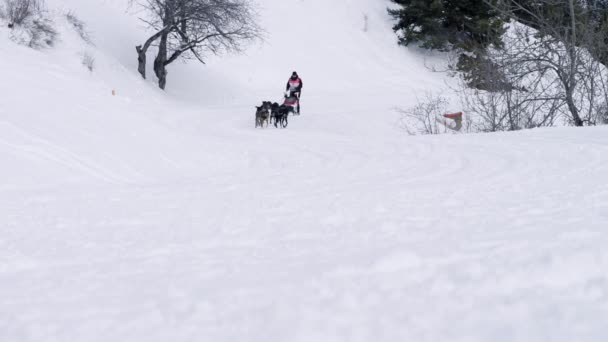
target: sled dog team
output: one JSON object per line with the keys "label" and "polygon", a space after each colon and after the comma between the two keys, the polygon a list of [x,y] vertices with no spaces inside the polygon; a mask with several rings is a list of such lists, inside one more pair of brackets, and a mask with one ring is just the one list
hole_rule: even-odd
{"label": "sled dog team", "polygon": [[288,115],[291,113],[295,115],[300,115],[300,105],[299,101],[303,84],[303,83],[298,74],[294,71],[288,81],[286,86],[286,90],[284,102],[280,106],[277,102],[264,101],[261,106],[256,106],[255,123],[255,127],[265,127],[274,120],[274,126],[285,128],[288,123]]}

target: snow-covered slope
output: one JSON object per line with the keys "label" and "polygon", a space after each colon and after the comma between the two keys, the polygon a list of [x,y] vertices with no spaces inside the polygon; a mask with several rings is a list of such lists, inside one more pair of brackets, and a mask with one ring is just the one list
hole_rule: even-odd
{"label": "snow-covered slope", "polygon": [[[171,65],[167,93],[155,89],[154,80],[141,80],[135,71],[135,47],[147,34],[123,0],[48,0],[62,36],[55,49],[36,51],[12,44],[4,27],[0,34],[0,194],[0,341],[605,341],[608,312],[608,184],[608,132],[605,128],[537,130],[507,134],[410,137],[396,127],[395,106],[411,104],[415,97],[443,89],[445,77],[424,67],[438,58],[396,46],[382,0],[260,0],[261,20],[268,32],[265,43],[251,48],[244,56],[209,57],[207,65]],[[292,69],[304,77],[303,116],[292,118],[288,129],[253,129],[253,106],[265,99],[277,100]],[[96,46],[86,45],[60,16],[70,9],[88,24]],[[93,74],[79,63],[84,50],[97,58]],[[364,15],[368,15],[368,31],[363,32]]]}

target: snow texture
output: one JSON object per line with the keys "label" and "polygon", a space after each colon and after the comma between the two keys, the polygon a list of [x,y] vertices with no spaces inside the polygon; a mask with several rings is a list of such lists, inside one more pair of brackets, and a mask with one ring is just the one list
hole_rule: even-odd
{"label": "snow texture", "polygon": [[[177,63],[169,67],[168,92],[156,90],[153,77],[146,81],[137,76],[135,47],[147,36],[134,8],[128,10],[123,0],[47,0],[62,38],[55,48],[38,51],[11,43],[7,27],[0,28],[0,217],[0,341],[78,341],[82,342],[133,341],[288,341],[292,342],[383,341],[505,341],[607,341],[608,313],[608,130],[604,128],[557,128],[510,133],[410,137],[398,128],[395,106],[407,106],[429,91],[441,91],[449,80],[425,67],[442,57],[397,46],[382,0],[260,0],[261,21],[267,32],[266,42],[250,48],[244,56],[209,57],[206,65]],[[287,129],[254,129],[254,106],[265,100],[278,101],[293,69],[303,77],[302,116],[291,118]],[[83,41],[63,17],[70,10],[87,24],[94,46]],[[81,64],[83,50],[96,58],[93,73]]]}

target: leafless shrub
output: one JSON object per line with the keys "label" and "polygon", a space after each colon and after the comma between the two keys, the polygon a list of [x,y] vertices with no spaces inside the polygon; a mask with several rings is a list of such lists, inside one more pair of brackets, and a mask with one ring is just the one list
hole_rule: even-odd
{"label": "leafless shrub", "polygon": [[30,48],[39,49],[47,47],[53,47],[58,37],[58,32],[55,30],[53,21],[47,18],[41,17],[34,19],[29,19],[21,25],[16,27],[11,30],[10,37],[16,43],[30,47]]}
{"label": "leafless shrub", "polygon": [[600,106],[598,106],[598,108],[594,116],[594,117],[596,124],[600,125],[604,125],[608,124],[608,104],[605,103]]}
{"label": "leafless shrub", "polygon": [[86,51],[82,53],[82,58],[81,63],[91,72],[95,71],[94,70],[95,64],[95,58],[90,52]]}
{"label": "leafless shrub", "polygon": [[54,27],[53,21],[49,19],[44,9],[44,0],[4,0],[2,14],[4,19],[8,21],[8,25],[11,29],[10,38],[17,43],[36,49],[40,48],[53,46],[58,36],[58,34]]}
{"label": "leafless shrub", "polygon": [[43,10],[44,4],[43,0],[4,0],[4,8],[3,12],[4,16],[11,26],[19,26],[24,24],[28,19],[32,18],[38,14]]}
{"label": "leafless shrub", "polygon": [[28,45],[29,47],[34,48],[52,47],[57,39],[58,34],[54,27],[53,28],[54,23],[50,19],[44,18],[40,18],[32,21],[31,25],[28,29],[31,35]]}
{"label": "leafless shrub", "polygon": [[70,11],[70,12],[66,13],[66,19],[72,26],[76,32],[81,38],[84,42],[90,45],[94,45],[92,38],[90,34],[87,29],[86,24],[76,16],[74,12]]}
{"label": "leafless shrub", "polygon": [[[515,19],[519,23],[512,23],[511,29],[506,36],[508,48],[495,56],[498,65],[508,72],[508,78],[529,88],[528,84],[532,84],[534,89],[528,89],[525,103],[531,102],[540,109],[551,109],[553,113],[547,112],[542,115],[549,115],[551,120],[555,119],[554,114],[568,124],[578,126],[599,124],[596,118],[600,106],[606,102],[606,65],[602,65],[600,58],[606,55],[608,50],[605,37],[608,24],[604,14],[592,6],[583,6],[572,0],[539,0],[533,3],[516,0],[504,0],[497,3],[496,9],[504,15]],[[493,6],[493,2],[484,0]]]}
{"label": "leafless shrub", "polygon": [[441,116],[446,113],[449,102],[446,98],[429,93],[427,93],[423,99],[418,100],[417,104],[412,107],[404,109],[396,109],[401,114],[400,121],[400,127],[405,130],[411,135],[421,135],[438,134],[448,131]]}
{"label": "leafless shrub", "polygon": [[555,93],[555,83],[548,78],[546,73],[531,73],[529,66],[524,63],[518,63],[511,53],[513,49],[490,51],[481,58],[469,60],[471,69],[475,70],[474,76],[462,75],[460,86],[458,92],[464,109],[469,115],[470,121],[476,131],[488,132],[514,130],[547,126],[552,126],[563,110],[563,103]]}
{"label": "leafless shrub", "polygon": [[562,109],[559,101],[551,98],[543,99],[535,98],[538,94],[519,91],[514,91],[494,92],[466,89],[461,97],[464,109],[469,115],[471,119],[471,123],[475,131],[485,132],[508,131],[548,126],[552,126],[557,118],[560,110]]}

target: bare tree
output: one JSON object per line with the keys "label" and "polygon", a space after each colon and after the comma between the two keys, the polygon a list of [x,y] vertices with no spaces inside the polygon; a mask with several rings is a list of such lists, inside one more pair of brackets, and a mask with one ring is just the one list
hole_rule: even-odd
{"label": "bare tree", "polygon": [[513,25],[504,38],[506,49],[491,49],[468,61],[474,65],[466,67],[476,72],[469,74],[461,74],[462,81],[457,91],[460,95],[464,110],[468,113],[476,130],[485,132],[494,131],[516,130],[537,127],[552,126],[563,111],[564,103],[560,98],[559,87],[555,86],[556,81],[545,72],[536,72],[538,65],[532,62],[534,58],[527,59],[533,54],[541,52],[531,48],[529,38],[531,28],[521,25]]}
{"label": "bare tree", "polygon": [[136,47],[138,58],[138,70],[142,76],[146,78],[146,55],[150,47],[154,44],[159,48],[154,61],[154,70],[159,82],[159,88],[164,89],[166,85],[167,65],[179,59],[195,59],[203,63],[207,54],[220,54],[224,52],[240,52],[248,42],[262,38],[262,29],[258,26],[256,12],[250,0],[134,0],[144,9],[145,17],[141,19],[155,31],[143,44]]}
{"label": "bare tree", "polygon": [[[507,48],[500,51],[492,51],[491,56],[493,61],[507,77],[510,84],[519,83],[521,89],[525,89],[528,94],[517,94],[524,102],[513,107],[509,101],[501,103],[501,108],[509,107],[521,109],[521,104],[546,111],[539,123],[544,124],[553,122],[556,114],[564,114],[570,123],[576,126],[587,124],[595,124],[593,120],[601,104],[605,102],[605,86],[606,70],[595,56],[601,55],[602,51],[590,49],[599,49],[599,44],[605,40],[603,31],[604,23],[598,25],[597,16],[593,22],[595,8],[585,6],[581,1],[569,0],[538,0],[534,2],[515,0],[502,0],[499,8],[502,13],[520,22],[513,23],[505,38]],[[516,128],[512,120],[510,129]]]}

